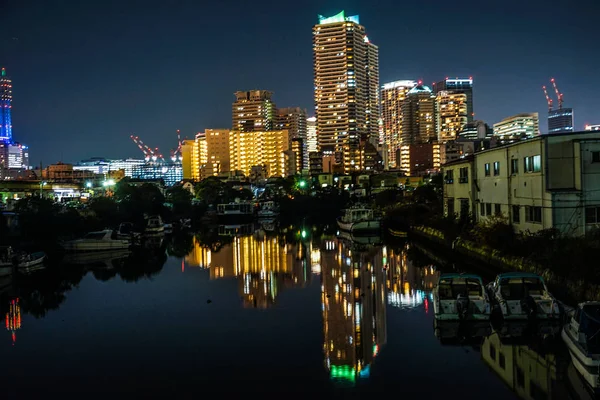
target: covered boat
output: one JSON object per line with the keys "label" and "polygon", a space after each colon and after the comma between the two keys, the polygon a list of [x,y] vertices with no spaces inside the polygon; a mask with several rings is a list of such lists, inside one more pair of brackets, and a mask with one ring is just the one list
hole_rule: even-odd
{"label": "covered boat", "polygon": [[68,251],[100,251],[124,249],[129,249],[130,245],[130,241],[125,239],[119,239],[116,232],[112,230],[102,230],[104,231],[91,232],[89,233],[81,239],[74,240],[63,243],[63,248]]}
{"label": "covered boat", "polygon": [[486,320],[490,318],[490,303],[482,279],[478,275],[453,273],[451,274],[442,274],[439,279],[437,284],[433,291],[434,309],[435,318],[441,320]]}
{"label": "covered boat", "polygon": [[578,305],[570,317],[568,322],[564,327],[561,335],[569,351],[574,367],[592,389],[597,390],[600,386],[600,302],[585,302]]}
{"label": "covered boat", "polygon": [[499,308],[504,319],[556,319],[560,318],[560,308],[558,303],[548,290],[543,278],[536,274],[520,272],[506,273],[498,275],[494,281],[489,286],[490,293],[495,307]]}
{"label": "covered boat", "polygon": [[380,231],[381,224],[381,220],[374,215],[374,211],[372,209],[361,206],[355,206],[345,210],[344,215],[338,218],[337,221],[338,227],[342,230],[357,234],[369,232],[376,232]]}

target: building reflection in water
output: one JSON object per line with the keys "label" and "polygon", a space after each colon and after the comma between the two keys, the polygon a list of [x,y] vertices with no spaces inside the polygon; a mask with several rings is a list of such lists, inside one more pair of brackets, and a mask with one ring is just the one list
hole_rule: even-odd
{"label": "building reflection in water", "polygon": [[540,354],[529,346],[502,343],[498,334],[493,334],[485,338],[481,350],[481,354],[484,361],[521,399],[547,399],[552,398],[552,388],[556,386],[557,376],[557,360],[555,354]]}
{"label": "building reflection in water", "polygon": [[322,290],[322,307],[324,331],[324,347],[325,363],[331,378],[352,383],[358,378],[369,376],[371,363],[381,348],[386,342],[385,277],[383,267],[383,256],[381,247],[354,248],[347,242],[337,239],[327,239],[322,241],[320,248],[320,258]]}
{"label": "building reflection in water", "polygon": [[433,264],[419,267],[415,265],[409,258],[407,254],[410,245],[406,244],[403,248],[396,250],[385,247],[382,248],[383,253],[384,265],[387,270],[388,303],[393,306],[401,308],[414,308],[423,304],[426,310],[429,311],[432,298],[432,291],[434,286],[437,282],[440,274]]}
{"label": "building reflection in water", "polygon": [[264,231],[260,230],[249,236],[237,236],[233,238],[231,243],[226,244],[217,252],[211,251],[194,238],[193,250],[185,259],[187,267],[197,267],[210,269],[210,279],[228,278],[237,277],[239,281],[239,292],[246,307],[266,308],[274,304],[276,297],[283,288],[290,287],[303,287],[309,282],[311,274],[310,258],[312,254],[310,244],[301,242],[290,244],[281,243],[276,237],[267,237]]}
{"label": "building reflection in water", "polygon": [[6,328],[11,334],[12,341],[14,346],[16,339],[16,331],[21,328],[21,309],[18,298],[17,298],[10,301],[9,309],[6,313],[5,318],[5,324]]}

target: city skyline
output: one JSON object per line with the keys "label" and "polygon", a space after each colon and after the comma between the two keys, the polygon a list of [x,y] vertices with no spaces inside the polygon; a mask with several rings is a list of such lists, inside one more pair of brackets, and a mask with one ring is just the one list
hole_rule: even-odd
{"label": "city skyline", "polygon": [[[424,22],[408,19],[401,25],[392,21],[403,6],[385,0],[375,8],[357,4],[310,2],[287,18],[269,18],[270,24],[250,29],[252,34],[240,39],[239,32],[224,33],[212,41],[190,22],[203,13],[209,30],[218,27],[218,15],[227,15],[227,22],[233,26],[241,19],[255,18],[257,27],[267,16],[240,2],[233,14],[217,3],[202,7],[191,3],[168,8],[157,6],[142,10],[131,4],[118,8],[118,3],[109,1],[100,9],[95,2],[73,6],[59,19],[67,24],[56,24],[52,17],[65,11],[42,3],[35,11],[26,11],[15,4],[6,6],[7,23],[0,30],[0,61],[13,81],[13,136],[33,149],[31,163],[65,161],[74,162],[94,156],[114,158],[142,157],[128,135],[137,134],[152,147],[158,146],[164,154],[176,146],[176,129],[190,139],[207,128],[231,128],[230,109],[234,91],[258,89],[273,91],[278,105],[306,108],[313,116],[312,53],[310,28],[318,21],[317,15],[334,15],[344,9],[349,15],[358,14],[370,37],[379,47],[380,84],[405,79],[422,80],[427,86],[444,78],[474,76],[475,118],[491,125],[511,115],[528,112],[539,112],[541,122],[546,118],[546,103],[540,87],[554,76],[565,96],[565,107],[575,108],[575,130],[583,130],[585,124],[598,124],[598,83],[592,79],[595,54],[585,52],[586,44],[592,44],[592,33],[584,7],[568,9],[564,4],[547,11],[537,4],[519,4],[520,13],[512,19],[514,23],[529,21],[525,28],[507,30],[506,24],[494,17],[496,6],[464,2],[464,8],[435,5],[440,9]],[[567,11],[580,22],[578,30],[566,30],[550,43],[541,33]],[[398,36],[408,32],[418,33],[429,49],[414,48],[398,49]],[[466,19],[472,25],[433,28],[441,19],[476,13],[479,20]],[[441,32],[453,33],[464,46],[462,51],[434,45]],[[227,53],[233,42],[245,63],[228,63]],[[92,22],[96,19],[114,27],[109,33],[101,31],[104,25]],[[267,37],[272,37],[273,45],[264,48],[259,45]],[[497,53],[509,50],[514,57],[498,58]],[[157,20],[168,17],[160,27],[150,29]],[[189,49],[199,47],[200,55],[189,55]],[[286,16],[287,6],[276,12]],[[574,55],[567,60],[562,54],[567,52]],[[532,46],[541,50],[531,54]]]}

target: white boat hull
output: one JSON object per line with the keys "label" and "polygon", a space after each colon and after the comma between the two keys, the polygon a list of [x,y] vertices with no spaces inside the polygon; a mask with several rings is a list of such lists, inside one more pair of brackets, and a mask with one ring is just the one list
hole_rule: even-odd
{"label": "white boat hull", "polygon": [[23,261],[19,262],[18,267],[19,268],[29,268],[43,264],[47,256],[43,255],[33,260],[27,261]]}
{"label": "white boat hull", "polygon": [[587,354],[583,349],[576,341],[568,330],[568,325],[562,329],[561,336],[568,349],[574,366],[584,380],[595,390],[600,388],[600,357],[594,358]]}
{"label": "white boat hull", "polygon": [[377,231],[381,229],[381,224],[379,220],[370,220],[354,222],[344,222],[338,219],[337,221],[338,227],[342,230],[354,233],[365,232],[372,232]]}
{"label": "white boat hull", "polygon": [[156,234],[163,233],[165,230],[164,226],[160,226],[162,227],[149,228],[145,228],[145,233],[150,234]]}

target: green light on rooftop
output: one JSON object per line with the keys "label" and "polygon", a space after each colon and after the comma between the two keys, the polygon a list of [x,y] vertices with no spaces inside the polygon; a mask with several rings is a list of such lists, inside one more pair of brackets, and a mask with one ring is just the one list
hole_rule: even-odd
{"label": "green light on rooftop", "polygon": [[358,15],[346,17],[345,12],[343,9],[341,12],[335,15],[330,17],[326,17],[321,15],[318,16],[319,20],[319,24],[325,24],[338,23],[347,21],[352,22],[359,24],[359,19]]}

